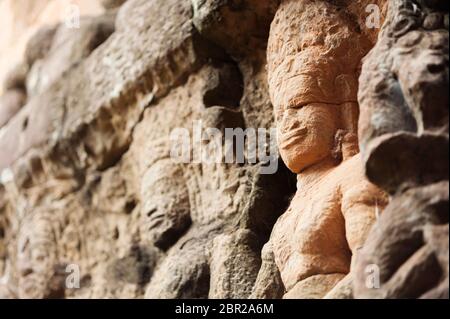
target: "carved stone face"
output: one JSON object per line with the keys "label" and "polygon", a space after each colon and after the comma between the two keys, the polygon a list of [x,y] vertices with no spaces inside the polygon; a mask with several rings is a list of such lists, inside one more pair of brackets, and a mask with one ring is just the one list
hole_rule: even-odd
{"label": "carved stone face", "polygon": [[18,237],[17,248],[17,269],[19,273],[18,284],[18,292],[20,298],[49,298],[57,296],[62,296],[64,293],[64,279],[54,286],[53,281],[57,279],[55,270],[58,265],[56,255],[55,238],[52,236],[53,232],[50,221],[51,219],[40,211],[36,211],[35,215],[23,224]]}
{"label": "carved stone face", "polygon": [[405,101],[410,108],[417,123],[417,128],[420,133],[426,130],[439,130],[448,125],[448,105],[449,99],[447,86],[448,82],[448,12],[449,4],[445,1],[423,0],[406,2],[396,2],[394,6],[397,10],[392,10],[392,22],[388,31],[395,42],[390,53],[392,61],[392,71],[401,88]]}
{"label": "carved stone face", "polygon": [[310,165],[314,164],[330,155],[333,144],[335,134],[337,130],[337,120],[338,110],[336,106],[318,103],[309,105],[299,108],[289,108],[277,110],[280,115],[277,121],[278,135],[278,143],[281,155],[286,164],[293,172],[298,173]]}
{"label": "carved stone face", "polygon": [[[448,11],[441,10],[441,5],[448,8],[448,2],[436,2],[434,9],[428,5],[434,1],[403,1],[397,0],[390,3],[390,10],[378,42],[367,58],[362,68],[359,97],[361,112],[359,127],[360,131],[359,136],[366,168],[366,174],[373,183],[392,193],[396,193],[400,184],[407,183],[411,185],[441,180],[442,176],[448,175],[448,105],[449,101],[448,84],[449,77],[448,56]],[[400,147],[403,152],[397,152]]]}
{"label": "carved stone face", "polygon": [[141,211],[141,234],[151,242],[160,248],[165,249],[171,246],[187,228],[190,224],[189,196],[183,181],[183,174],[180,168],[175,165],[171,160],[160,160],[151,166],[146,172],[142,179],[141,188],[141,197],[143,200]]}
{"label": "carved stone face", "polygon": [[417,122],[418,131],[437,129],[444,127],[448,121],[448,105],[449,101],[448,84],[449,71],[448,64],[448,32],[441,30],[430,31],[416,30],[407,33],[399,38],[394,48],[393,72],[397,75],[406,102],[410,107]]}
{"label": "carved stone face", "polygon": [[[353,123],[357,117],[357,106],[358,70],[361,59],[368,50],[368,40],[363,38],[355,26],[350,23],[343,13],[343,7],[323,1],[317,3],[308,1],[285,1],[281,5],[272,23],[267,51],[269,90],[275,110],[278,132],[278,141],[281,157],[292,172],[298,173],[312,165],[316,164],[331,154],[336,134],[339,128],[350,132],[356,130],[356,125],[346,125]],[[346,104],[353,104],[356,112],[345,114]]]}
{"label": "carved stone face", "polygon": [[[419,298],[423,299],[448,298],[448,155],[448,16],[449,2],[436,0],[391,0],[389,4],[388,16],[375,48],[363,65],[361,79],[360,103],[361,107],[360,136],[367,176],[373,182],[392,194],[392,199],[377,222],[377,230],[369,235],[364,248],[360,252],[360,259],[355,264],[354,294],[356,298]],[[381,275],[381,289],[368,289],[364,272],[369,265],[377,265]],[[411,280],[402,280],[411,269],[419,269]],[[421,286],[422,279],[427,277],[427,285]],[[426,259],[433,263],[422,262]],[[429,274],[440,274],[434,277]]]}

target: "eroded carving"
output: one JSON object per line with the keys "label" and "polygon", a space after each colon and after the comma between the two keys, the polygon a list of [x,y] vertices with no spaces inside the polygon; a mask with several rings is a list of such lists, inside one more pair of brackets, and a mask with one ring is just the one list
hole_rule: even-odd
{"label": "eroded carving", "polygon": [[286,292],[283,298],[322,298],[336,286],[346,290],[348,285],[340,284],[349,273],[352,258],[362,246],[377,214],[386,204],[386,198],[382,192],[366,180],[358,151],[357,131],[358,106],[356,100],[358,85],[358,68],[361,60],[370,46],[370,40],[360,33],[358,23],[349,18],[349,9],[341,5],[334,5],[324,1],[283,1],[272,24],[268,47],[269,87],[276,114],[280,152],[287,166],[297,174],[297,192],[289,208],[277,221],[270,239],[274,255]]}
{"label": "eroded carving", "polygon": [[[368,244],[363,250],[357,265],[358,278],[355,283],[356,296],[364,298],[448,298],[448,71],[448,28],[449,6],[447,2],[398,0],[390,1],[388,14],[377,44],[364,61],[360,83],[359,99],[361,108],[360,129],[360,138],[367,176],[373,182],[392,194],[392,200],[368,238]],[[369,265],[377,265],[380,273],[380,289],[371,289],[366,285],[363,273]]]}
{"label": "eroded carving", "polygon": [[[440,1],[374,0],[346,1],[276,0],[103,0],[106,15],[81,20],[81,30],[69,30],[60,25],[43,29],[29,42],[22,65],[12,72],[5,83],[0,109],[0,297],[79,298],[271,298],[448,297],[448,167],[441,164],[448,159],[448,93],[442,88],[448,84],[448,4]],[[170,133],[176,128],[186,128],[193,137],[193,122],[202,120],[203,128],[214,128],[222,132],[227,128],[271,128],[275,117],[278,128],[280,153],[289,169],[297,175],[297,193],[286,210],[295,188],[292,174],[281,164],[276,174],[262,175],[258,164],[175,163],[170,156]],[[366,5],[379,5],[382,22],[389,4],[389,16],[376,47],[366,59],[359,82],[361,60],[375,43],[379,30],[366,28]],[[379,262],[382,288],[374,291],[366,289],[365,267]],[[66,286],[67,266],[79,269],[79,288],[71,289]],[[362,158],[358,153],[358,88],[362,114],[359,129]],[[381,215],[388,198],[377,186],[391,193],[391,202]],[[375,222],[376,227],[366,242],[365,237]],[[274,20],[268,46],[269,22]],[[207,140],[202,145],[209,152]]]}

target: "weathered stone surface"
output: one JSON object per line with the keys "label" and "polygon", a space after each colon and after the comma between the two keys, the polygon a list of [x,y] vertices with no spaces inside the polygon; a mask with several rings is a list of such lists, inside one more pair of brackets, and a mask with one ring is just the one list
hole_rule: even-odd
{"label": "weathered stone surface", "polygon": [[[250,294],[260,263],[259,251],[270,230],[270,226],[282,208],[283,196],[277,190],[285,178],[281,172],[265,180],[257,173],[260,168],[221,164],[202,164],[174,165],[169,156],[170,146],[168,138],[173,128],[185,128],[192,133],[193,119],[202,120],[203,125],[220,129],[227,127],[245,127],[243,116],[239,111],[222,106],[209,106],[205,101],[211,86],[211,79],[221,74],[222,69],[208,64],[188,80],[184,86],[175,89],[155,106],[146,110],[142,122],[136,127],[132,144],[124,159],[135,165],[135,175],[143,177],[140,185],[141,203],[141,235],[143,239],[167,251],[154,273],[144,295],[149,298],[204,298],[208,297],[247,298]],[[163,120],[167,123],[158,130],[154,130],[154,124]],[[170,233],[170,242],[160,240],[163,233]],[[279,204],[272,204],[272,198],[278,198]],[[164,111],[165,117],[159,116]]]}
{"label": "weathered stone surface", "polygon": [[25,104],[26,100],[26,96],[22,90],[15,89],[13,90],[9,90],[4,94],[0,97],[0,127],[4,126],[21,108]]}
{"label": "weathered stone surface", "polygon": [[[12,200],[14,209],[21,203],[34,203],[33,213],[38,220],[45,220],[39,203],[46,196],[35,188],[33,183],[45,183],[55,197],[49,207],[42,207],[42,211],[55,210],[63,216],[61,221],[50,216],[49,227],[53,224],[65,232],[47,240],[50,246],[69,254],[58,254],[58,260],[51,253],[30,264],[36,269],[25,273],[26,278],[18,280],[12,279],[12,285],[20,286],[19,297],[45,297],[49,295],[45,285],[52,276],[52,269],[57,264],[64,264],[64,260],[76,262],[83,271],[83,278],[91,278],[85,281],[90,287],[79,291],[67,290],[68,296],[77,293],[84,296],[138,296],[143,283],[131,283],[117,287],[109,287],[108,282],[104,280],[107,260],[125,258],[131,240],[124,229],[131,221],[124,223],[126,216],[134,210],[134,196],[127,194],[126,182],[111,176],[116,188],[111,189],[111,183],[107,183],[109,171],[103,174],[78,174],[77,166],[96,168],[95,156],[101,156],[99,166],[111,165],[130,143],[130,135],[143,110],[153,98],[163,95],[195,66],[192,29],[189,22],[190,8],[187,1],[183,11],[176,1],[153,3],[134,1],[143,15],[156,17],[150,23],[153,28],[141,27],[147,32],[117,32],[104,45],[67,72],[44,92],[31,100],[19,115],[5,127],[2,137],[2,157],[3,169],[12,165],[14,182],[21,186],[29,187],[32,191]],[[100,232],[95,230],[103,215],[115,211],[120,215],[111,218],[109,227]],[[161,7],[177,11],[170,20],[155,13],[162,8]],[[11,235],[17,232],[26,236],[39,237],[28,229],[11,229],[6,232]],[[111,244],[124,241],[119,250],[111,248],[110,238],[121,237]],[[29,246],[27,251],[34,255],[40,249],[39,243]],[[88,206],[99,212],[99,216],[86,218],[89,211]],[[86,242],[77,227],[89,233],[92,240]],[[12,139],[16,131],[24,137],[18,145]],[[75,41],[69,32],[61,47]],[[101,133],[111,136],[100,144],[95,141],[102,140]],[[122,109],[126,104],[135,115],[127,115],[127,111]],[[164,68],[172,66],[176,68],[169,75]],[[79,140],[81,153],[76,148],[73,139]],[[170,44],[161,40],[165,36],[174,40]],[[83,255],[82,251],[92,253],[94,258]],[[155,43],[152,50],[148,50],[148,43]],[[160,40],[148,35],[163,36]],[[16,256],[17,252],[12,250],[9,255]],[[115,109],[118,113],[110,113],[110,109]],[[110,171],[121,174],[120,169]],[[67,206],[63,213],[59,207]],[[49,108],[42,112],[42,106]],[[61,154],[67,159],[61,161]],[[110,202],[109,207],[104,206],[106,202]],[[138,226],[136,220],[132,227]],[[20,163],[15,162],[21,156]],[[165,55],[170,52],[168,60]],[[105,261],[102,267],[100,260]]]}
{"label": "weathered stone surface", "polygon": [[3,88],[5,92],[9,90],[19,89],[20,90],[25,90],[26,82],[26,78],[29,70],[29,66],[25,63],[21,63],[12,69],[6,77],[3,84]]}
{"label": "weathered stone surface", "polygon": [[29,66],[33,65],[37,61],[46,58],[52,47],[54,38],[58,28],[58,26],[46,26],[41,28],[32,36],[28,42],[24,53],[24,57],[27,65]]}
{"label": "weathered stone surface", "polygon": [[29,69],[28,65],[22,63],[13,68],[8,75],[7,75],[3,85],[4,93],[0,97],[0,128],[4,126],[26,103],[27,99],[26,88],[26,79]]}
{"label": "weathered stone surface", "polygon": [[[444,25],[444,14],[448,17],[447,13],[428,7],[425,2],[420,9],[410,1],[395,1],[390,6],[389,15],[378,42],[374,49],[367,56],[363,67],[359,97],[360,104],[364,106],[361,110],[360,129],[361,144],[364,152],[368,177],[376,183],[391,192],[395,192],[403,184],[411,186],[434,182],[448,178],[448,166],[444,162],[448,157],[448,65],[448,34]],[[431,31],[423,26],[427,19],[436,15],[438,21]],[[400,146],[404,150],[400,152],[392,151]],[[390,156],[383,161],[379,160],[382,156]]]}
{"label": "weathered stone surface", "polygon": [[115,14],[108,14],[103,16],[90,18],[83,18],[81,19],[79,28],[69,28],[64,23],[56,27],[41,30],[37,34],[29,43],[26,54],[27,60],[32,69],[28,72],[27,83],[27,92],[30,97],[37,95],[43,92],[57,80],[69,69],[86,58],[114,32]]}
{"label": "weathered stone surface", "polygon": [[127,1],[125,0],[102,0],[100,1],[102,5],[105,9],[113,9],[119,7],[124,3]]}
{"label": "weathered stone surface", "polygon": [[252,299],[278,299],[282,298],[285,293],[285,288],[275,261],[272,244],[271,242],[268,242],[263,248],[261,255],[262,262],[257,279],[255,283],[254,289],[250,297]]}
{"label": "weathered stone surface", "polygon": [[[448,196],[449,190],[447,181],[437,184],[409,190],[400,195],[396,195],[384,212],[368,238],[366,246],[360,251],[357,269],[358,277],[355,282],[356,296],[363,298],[418,298],[427,293],[431,296],[438,297],[432,290],[448,281],[448,247],[444,246],[448,244]],[[377,265],[380,277],[380,289],[371,289],[367,287],[368,274],[365,268],[369,265]],[[440,296],[448,298],[448,288],[447,295]]]}
{"label": "weathered stone surface", "polygon": [[[23,57],[29,40],[41,27],[45,28],[74,17],[75,13],[79,12],[81,16],[88,15],[98,15],[102,13],[103,9],[100,5],[98,0],[23,0],[19,1],[15,0],[0,0],[0,52],[2,52],[0,59],[0,83],[4,81],[11,68],[24,61]],[[0,94],[3,93],[0,86]]]}
{"label": "weathered stone surface", "polygon": [[[10,138],[21,131],[21,124],[29,117],[33,119],[29,121],[28,131],[32,137],[39,130],[39,136],[35,138],[25,138],[22,145],[11,145],[11,150],[6,159],[3,155],[0,160],[2,169],[10,165],[31,149],[42,144],[48,146],[57,144],[61,147],[69,142],[72,153],[91,151],[93,156],[100,156],[89,160],[99,162],[97,166],[104,166],[121,152],[129,142],[129,135],[143,109],[151,100],[167,93],[168,89],[179,81],[195,66],[196,60],[193,41],[192,26],[189,19],[191,12],[190,6],[181,7],[177,4],[165,2],[162,9],[154,2],[130,1],[130,6],[139,6],[139,15],[155,17],[148,24],[136,27],[136,33],[129,30],[118,31],[102,46],[63,77],[65,81],[59,81],[27,104],[23,112],[10,123],[1,139],[2,148],[8,149]],[[99,134],[111,135],[108,139],[96,145],[79,145],[83,150],[77,151],[73,140],[92,135],[89,139],[96,140],[93,136],[97,135],[97,139],[102,140]],[[165,9],[169,15],[174,12],[173,19],[168,20],[152,12]],[[40,109],[41,105],[48,105],[47,115],[43,115]],[[170,52],[170,58],[162,60],[161,52]],[[124,130],[124,134],[109,134],[113,129]],[[76,162],[83,160],[79,154],[65,154],[77,157]],[[164,36],[173,38],[171,42],[163,41]],[[114,111],[120,112],[120,117],[113,118]],[[120,109],[123,104],[129,106],[124,110]],[[85,76],[90,76],[90,81],[86,83]],[[130,38],[124,47],[124,38]],[[158,47],[149,43],[162,43]],[[121,10],[127,10],[128,2]],[[134,113],[126,116],[127,111]],[[39,116],[43,117],[42,121],[38,121]],[[160,30],[166,30],[166,35]]]}
{"label": "weathered stone surface", "polygon": [[227,50],[230,54],[241,56],[249,53],[248,50],[254,50],[256,46],[264,48],[267,41],[269,26],[279,4],[280,0],[246,0],[242,1],[226,0],[192,0],[194,13],[193,22],[196,27],[204,37]]}
{"label": "weathered stone surface", "polygon": [[319,274],[317,275],[313,275],[299,282],[294,286],[284,295],[283,299],[317,299],[324,298],[327,293],[341,281],[344,280],[345,276],[344,274]]}
{"label": "weathered stone surface", "polygon": [[[338,4],[330,4],[324,1],[282,1],[272,24],[268,47],[268,67],[270,95],[275,108],[280,152],[286,164],[297,176],[297,192],[288,210],[280,217],[275,225],[270,239],[276,263],[286,290],[285,298],[322,298],[349,274],[351,258],[363,244],[375,218],[377,210],[382,210],[387,202],[387,197],[364,177],[356,138],[358,71],[359,62],[370,47],[370,40],[358,31],[358,23],[348,18],[350,9]],[[265,276],[263,269],[259,276]]]}
{"label": "weathered stone surface", "polygon": [[[61,13],[70,6],[68,1],[24,0],[22,10],[46,11],[33,20],[18,14],[21,7],[8,0],[0,1],[0,19],[8,10],[17,21],[12,28],[0,28],[1,58],[10,59],[8,68],[17,65],[3,83],[0,101],[0,298],[395,298],[399,297],[448,298],[448,165],[448,109],[443,108],[448,95],[442,87],[448,83],[448,32],[441,27],[448,25],[448,6],[434,1],[419,1],[406,25],[391,22],[409,15],[411,1],[359,0],[355,1],[297,0],[111,0],[95,1],[73,0],[85,14],[88,6],[94,16],[82,17],[79,29],[68,28]],[[224,134],[230,128],[245,131],[277,127],[280,154],[274,174],[262,174],[268,158],[253,163],[251,153],[239,148],[232,150],[233,159],[244,158],[244,163],[217,161],[212,131]],[[191,148],[187,162],[174,158],[174,147],[184,142],[175,132],[186,134]],[[380,267],[380,289],[367,289],[367,265]],[[367,26],[368,6],[378,5],[383,31]],[[28,41],[3,52],[3,47],[14,35]],[[276,144],[274,139],[263,142],[265,150]],[[1,60],[0,80],[6,71]],[[221,144],[232,139],[220,136]],[[405,100],[398,104],[399,91]],[[412,32],[424,33],[415,39]],[[204,133],[199,139],[199,124]],[[36,33],[45,20],[47,25]]]}
{"label": "weathered stone surface", "polygon": [[[356,298],[448,298],[448,156],[448,23],[449,7],[448,3],[433,1],[415,1],[397,0],[390,2],[387,17],[376,46],[365,59],[360,80],[359,102],[361,107],[360,128],[359,133],[367,176],[373,182],[392,194],[392,200],[371,233],[356,266],[358,275],[354,283]],[[379,277],[379,287],[373,287],[371,268]]]}
{"label": "weathered stone surface", "polygon": [[[272,115],[268,98],[263,45],[250,55],[234,61],[219,48],[198,35],[192,25],[191,1],[153,1],[129,0],[120,8],[116,22],[116,31],[91,53],[77,55],[80,61],[74,64],[71,59],[64,60],[67,70],[39,94],[32,96],[26,106],[5,126],[1,140],[2,179],[6,186],[8,196],[7,219],[13,225],[17,215],[25,216],[27,224],[10,227],[4,232],[7,240],[18,237],[23,246],[8,245],[8,258],[4,262],[12,267],[13,275],[4,280],[17,297],[111,297],[210,298],[227,297],[245,298],[250,295],[260,264],[260,249],[267,240],[273,224],[285,206],[293,188],[289,174],[282,165],[275,175],[261,176],[260,165],[214,164],[176,164],[170,157],[170,134],[174,128],[186,128],[192,133],[193,123],[198,120],[218,129],[270,126]],[[69,47],[81,39],[79,33],[60,33],[58,28],[52,41],[60,41],[54,54],[52,49],[40,60],[44,63],[63,63],[64,52],[74,52]],[[70,289],[61,285],[61,271],[74,264],[80,268],[81,289]],[[18,145],[11,137],[16,134],[23,137]],[[26,227],[33,224],[41,226],[34,228]]]}
{"label": "weathered stone surface", "polygon": [[209,298],[233,299],[238,298],[247,297],[251,294],[260,266],[260,244],[258,238],[251,231],[239,230],[237,232],[227,235],[217,236],[214,240],[211,253],[211,264],[210,269],[211,273]]}

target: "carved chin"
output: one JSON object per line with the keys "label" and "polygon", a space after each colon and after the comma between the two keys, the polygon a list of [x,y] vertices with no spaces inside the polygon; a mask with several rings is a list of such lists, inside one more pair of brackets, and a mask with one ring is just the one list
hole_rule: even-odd
{"label": "carved chin", "polygon": [[321,130],[313,129],[308,129],[306,134],[301,134],[292,136],[280,136],[279,143],[280,153],[287,167],[293,172],[297,174],[300,173],[307,168],[320,162],[329,156],[333,147],[334,135],[334,129],[326,129],[327,126],[320,123]]}
{"label": "carved chin", "polygon": [[321,150],[317,149],[313,150],[309,149],[303,145],[296,145],[288,147],[280,147],[280,153],[283,160],[286,165],[292,172],[297,174],[301,172],[308,167],[317,163],[326,157],[330,154],[329,150]]}

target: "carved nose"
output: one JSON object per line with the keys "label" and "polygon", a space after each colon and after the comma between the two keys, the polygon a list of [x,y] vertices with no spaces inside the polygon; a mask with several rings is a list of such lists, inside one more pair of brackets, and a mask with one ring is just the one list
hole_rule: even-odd
{"label": "carved nose", "polygon": [[289,124],[288,129],[291,130],[299,128],[300,124],[298,121],[294,121],[290,123]]}
{"label": "carved nose", "polygon": [[29,275],[33,273],[33,269],[31,267],[27,267],[23,269],[21,269],[21,275],[24,277]]}
{"label": "carved nose", "polygon": [[300,127],[300,123],[296,118],[296,113],[291,110],[287,110],[284,114],[282,124],[282,133],[286,133],[292,130],[298,129]]}
{"label": "carved nose", "polygon": [[297,121],[292,119],[286,118],[285,117],[285,121],[283,123],[282,131],[283,133],[287,133],[291,131],[299,128],[300,127],[300,123]]}

